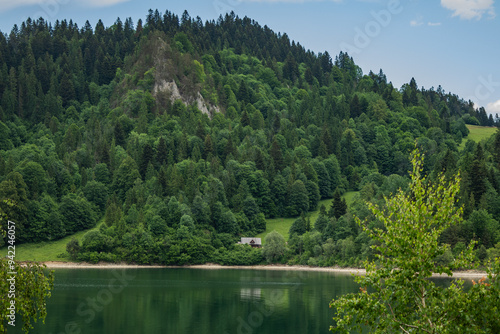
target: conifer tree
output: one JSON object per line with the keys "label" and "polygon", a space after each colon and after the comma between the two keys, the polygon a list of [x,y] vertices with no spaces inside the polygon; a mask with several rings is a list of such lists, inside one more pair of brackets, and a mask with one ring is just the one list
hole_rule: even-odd
{"label": "conifer tree", "polygon": [[246,110],[247,109],[244,109],[241,115],[240,122],[243,127],[250,125],[250,119]]}
{"label": "conifer tree", "polygon": [[75,99],[75,91],[73,83],[69,76],[68,72],[64,73],[61,80],[59,94],[62,98],[63,106],[67,107],[70,101]]}
{"label": "conifer tree", "polygon": [[114,137],[116,145],[119,145],[123,147],[125,143],[125,135],[121,122],[118,121],[115,125],[114,128]]}
{"label": "conifer tree", "polygon": [[105,221],[107,226],[112,226],[117,224],[122,217],[122,214],[121,209],[118,203],[116,196],[112,196],[107,202],[105,214]]}
{"label": "conifer tree", "polygon": [[283,162],[283,157],[281,149],[276,139],[271,143],[270,155],[274,163],[275,168],[277,168],[277,170],[282,170],[284,166],[283,167],[284,160]]}
{"label": "conifer tree", "polygon": [[358,95],[356,94],[355,94],[352,99],[350,105],[350,114],[352,118],[355,118],[361,115],[362,111],[361,112],[361,107]]}
{"label": "conifer tree", "polygon": [[208,134],[205,136],[204,145],[203,158],[206,159],[208,158],[210,154],[213,154],[214,150],[214,148],[212,140],[210,134]]}
{"label": "conifer tree", "polygon": [[146,143],[143,148],[143,149],[140,162],[139,171],[143,179],[145,179],[146,173],[148,166],[148,164],[152,161],[154,153],[152,148],[150,144]]}
{"label": "conifer tree", "polygon": [[479,142],[474,153],[474,157],[468,174],[470,179],[469,180],[469,186],[471,193],[474,197],[476,205],[480,202],[481,198],[486,191],[486,184],[488,177],[488,172],[485,163],[483,150],[482,146]]}
{"label": "conifer tree", "polygon": [[238,98],[238,100],[243,101],[245,104],[250,102],[249,88],[248,87],[245,81],[246,80],[242,80],[239,87],[237,96]]}
{"label": "conifer tree", "polygon": [[495,136],[495,138],[493,146],[493,155],[494,159],[497,164],[497,169],[500,170],[500,127],[498,127]]}
{"label": "conifer tree", "polygon": [[134,160],[128,155],[123,161],[116,172],[113,182],[113,188],[118,196],[119,199],[124,200],[127,190],[131,188],[135,182],[136,178],[140,178],[140,174],[138,170],[137,166]]}
{"label": "conifer tree", "polygon": [[168,156],[166,141],[165,141],[164,137],[161,137],[158,144],[156,156],[156,161],[159,165],[163,165],[167,160]]}
{"label": "conifer tree", "polygon": [[347,210],[347,205],[345,200],[342,196],[341,198],[340,192],[336,189],[333,196],[333,200],[328,213],[329,217],[333,217],[337,218],[337,219],[346,214]]}

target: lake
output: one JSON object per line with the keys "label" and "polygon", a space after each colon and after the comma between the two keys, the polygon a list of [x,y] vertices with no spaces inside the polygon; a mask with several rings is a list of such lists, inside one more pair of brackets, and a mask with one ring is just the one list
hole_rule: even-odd
{"label": "lake", "polygon": [[[328,306],[332,298],[346,293],[360,291],[350,274],[325,272],[260,270],[240,269],[137,268],[133,269],[56,269],[54,289],[47,304],[48,314],[44,325],[38,322],[32,332],[41,334],[115,333],[125,334],[156,333],[246,334],[251,333],[265,334],[288,333],[327,333],[332,322],[333,312]],[[20,314],[14,333],[21,333]]]}

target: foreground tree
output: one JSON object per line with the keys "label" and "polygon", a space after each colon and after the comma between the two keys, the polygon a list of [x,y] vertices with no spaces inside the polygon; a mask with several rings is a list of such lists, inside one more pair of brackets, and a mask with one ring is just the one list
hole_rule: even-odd
{"label": "foreground tree", "polygon": [[411,174],[410,192],[405,193],[401,190],[392,198],[385,198],[386,208],[381,208],[369,203],[369,208],[383,227],[366,226],[357,218],[358,223],[377,242],[373,247],[376,252],[377,261],[365,261],[366,275],[356,277],[356,281],[361,285],[360,292],[356,294],[349,294],[332,301],[330,307],[335,308],[336,314],[334,318],[336,325],[330,328],[331,332],[349,333],[354,330],[360,330],[364,327],[375,333],[500,333],[500,320],[497,315],[500,300],[499,259],[487,270],[488,274],[466,292],[462,280],[454,280],[448,288],[438,287],[429,279],[434,272],[451,276],[454,269],[469,267],[473,258],[473,243],[449,265],[435,265],[435,258],[447,251],[449,245],[440,245],[438,239],[441,233],[449,227],[462,221],[462,208],[458,208],[456,204],[459,190],[459,175],[447,183],[444,176],[440,176],[435,183],[430,183],[422,174],[423,159],[415,150],[412,154],[413,170]]}
{"label": "foreground tree", "polygon": [[262,253],[268,262],[268,263],[272,263],[277,261],[281,259],[285,255],[286,251],[286,243],[284,238],[281,234],[274,230],[265,237],[265,243],[263,247]]}
{"label": "foreground tree", "polygon": [[[2,296],[0,300],[1,317],[0,322],[0,333],[6,333],[8,329],[13,325],[17,325],[22,321],[18,315],[22,315],[23,331],[27,333],[32,327],[32,321],[36,322],[38,318],[44,321],[47,314],[46,307],[46,298],[50,297],[54,279],[52,271],[47,275],[44,273],[45,265],[41,265],[31,262],[20,265],[14,258],[13,253],[9,253],[6,258],[0,258],[0,292]],[[0,238],[6,238],[6,244],[9,246],[15,246],[15,241],[16,233],[15,223],[9,222],[4,212],[0,209]],[[8,206],[15,206],[12,202],[7,199],[2,202]],[[9,247],[8,250],[12,250],[16,248]]]}

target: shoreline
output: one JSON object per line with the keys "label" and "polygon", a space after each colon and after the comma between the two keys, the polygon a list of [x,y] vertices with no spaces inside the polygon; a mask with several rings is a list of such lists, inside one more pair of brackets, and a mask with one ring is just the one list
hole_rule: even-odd
{"label": "shoreline", "polygon": [[269,264],[267,265],[252,265],[246,266],[228,265],[228,266],[211,263],[192,265],[143,265],[123,263],[106,263],[100,262],[96,264],[81,262],[46,261],[39,263],[46,265],[48,269],[115,269],[117,268],[122,269],[127,268],[134,269],[138,268],[153,269],[158,268],[181,269],[204,269],[208,270],[231,269],[242,269],[265,270],[278,270],[301,271],[334,272],[350,274],[365,273],[365,269],[357,268],[325,267],[313,267],[297,265],[294,266]]}
{"label": "shoreline", "polygon": [[[253,270],[267,270],[290,271],[328,272],[332,273],[362,275],[366,273],[366,269],[361,268],[323,267],[314,267],[299,265],[290,266],[288,265],[277,265],[273,264],[263,265],[237,266],[227,266],[210,263],[198,265],[171,266],[163,265],[142,265],[122,263],[99,263],[95,264],[80,262],[47,261],[39,263],[46,265],[48,269],[137,269],[141,268],[150,269],[160,268],[181,269],[202,269],[209,270],[232,269],[240,270],[244,269]],[[467,279],[479,278],[487,276],[486,272],[482,271],[469,270],[467,271],[454,272],[452,278],[465,278]],[[433,274],[433,277],[439,277],[448,278],[447,274]]]}

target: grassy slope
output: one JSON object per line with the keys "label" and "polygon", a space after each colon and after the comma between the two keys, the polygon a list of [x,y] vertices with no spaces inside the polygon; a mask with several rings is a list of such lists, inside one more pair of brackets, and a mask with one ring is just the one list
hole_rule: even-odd
{"label": "grassy slope", "polygon": [[465,147],[465,144],[469,139],[475,141],[475,142],[479,142],[490,137],[494,134],[496,133],[497,129],[496,127],[489,127],[470,125],[466,125],[469,130],[469,135],[465,138],[463,139],[461,144],[459,148],[462,149]]}
{"label": "grassy slope", "polygon": [[[285,240],[288,240],[288,232],[290,227],[297,218],[276,218],[272,219],[267,219],[267,226],[266,231],[257,235],[257,237],[262,238],[263,243],[266,235],[274,230],[275,230],[284,236]],[[313,225],[319,214],[319,208],[322,204],[328,209],[331,204],[332,199],[328,199],[319,201],[318,210],[307,213],[310,218],[311,224]],[[358,192],[346,192],[343,197],[345,198],[348,205],[352,203],[354,195]]]}
{"label": "grassy slope", "polygon": [[[91,230],[98,228],[102,222],[99,222],[97,226],[92,229],[78,232],[72,235],[56,241],[16,245],[16,253],[15,260],[20,261],[37,261],[41,262],[50,261],[70,261],[70,260],[66,252],[66,245],[73,237],[81,241],[84,234]],[[0,256],[4,256],[7,255],[7,247],[0,249]]]}

